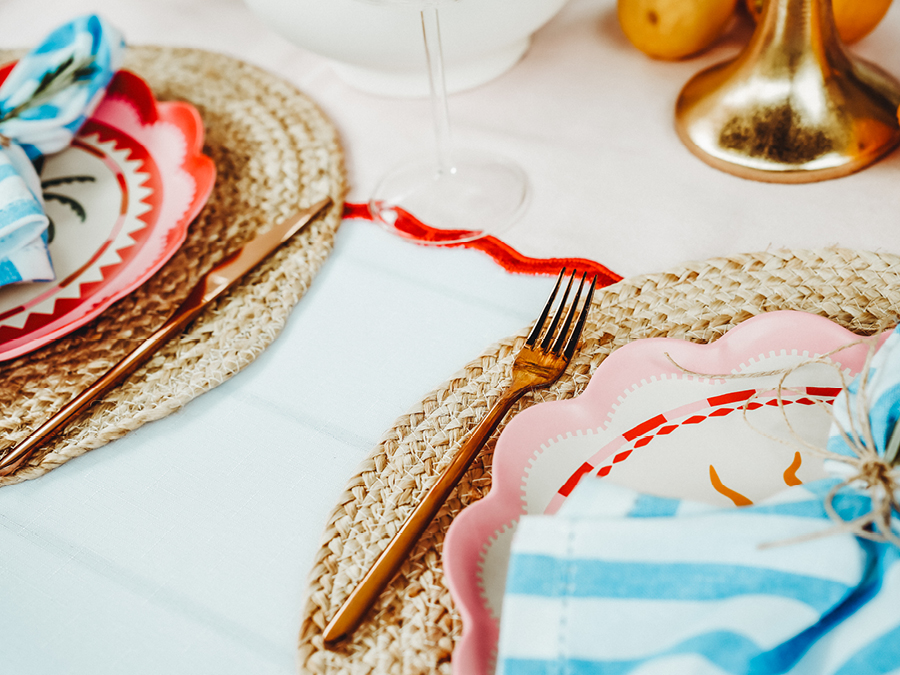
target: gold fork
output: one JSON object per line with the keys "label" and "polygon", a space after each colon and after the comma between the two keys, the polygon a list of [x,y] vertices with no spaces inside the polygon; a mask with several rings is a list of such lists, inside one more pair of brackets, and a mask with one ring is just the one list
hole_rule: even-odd
{"label": "gold fork", "polygon": [[589,286],[576,321],[577,308],[585,285],[586,274],[582,274],[578,289],[561,325],[564,309],[577,272],[573,270],[549,327],[545,330],[546,321],[565,275],[563,267],[554,289],[513,365],[510,385],[467,439],[451,462],[406,519],[398,531],[322,632],[324,640],[328,647],[341,640],[355,630],[381,593],[398,571],[418,540],[512,405],[527,391],[552,384],[561,376],[574,354],[587,317],[596,283],[596,275]]}

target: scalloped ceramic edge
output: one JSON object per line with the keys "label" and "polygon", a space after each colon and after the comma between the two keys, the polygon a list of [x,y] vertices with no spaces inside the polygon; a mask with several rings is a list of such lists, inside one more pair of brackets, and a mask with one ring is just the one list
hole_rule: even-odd
{"label": "scalloped ceramic edge", "polygon": [[[142,163],[138,173],[144,174],[140,188],[150,185],[152,189],[139,200],[145,208],[135,216],[145,224],[124,234],[125,240],[112,254],[129,253],[116,263],[101,265],[98,252],[94,265],[102,280],[82,283],[77,277],[78,293],[53,295],[59,288],[74,283],[72,278],[59,281],[41,296],[53,298],[52,311],[31,311],[21,328],[3,326],[10,336],[0,342],[0,361],[11,359],[43,346],[92,320],[112,304],[142,285],[165,264],[184,242],[189,224],[199,213],[211,194],[215,179],[215,166],[210,158],[202,154],[204,134],[202,119],[195,107],[183,102],[157,102],[147,84],[138,75],[120,70],[111,83],[103,100],[79,133],[76,142],[87,148],[91,141],[128,154],[128,160]],[[131,147],[121,148],[110,137],[117,134],[129,140]],[[14,64],[9,64],[0,71],[1,82]],[[25,309],[16,308],[2,314],[7,317]],[[35,328],[35,317],[41,324]]]}
{"label": "scalloped ceramic edge", "polygon": [[[493,540],[507,536],[525,510],[520,487],[535,455],[535,447],[571,430],[584,428],[587,414],[596,421],[595,411],[615,411],[623,394],[642,381],[684,374],[662,355],[667,352],[681,367],[697,372],[716,373],[731,372],[761,354],[785,350],[822,354],[857,340],[857,336],[826,318],[801,312],[777,311],[756,316],[740,324],[711,344],[700,344],[669,338],[654,338],[634,341],[618,349],[599,365],[583,393],[574,399],[542,403],[523,411],[510,422],[499,438],[494,455],[492,488],[488,495],[459,514],[449,529],[444,545],[443,563],[448,586],[462,617],[463,633],[451,657],[454,675],[488,675],[493,669],[499,628],[484,601],[478,580],[481,557]],[[861,367],[868,347],[860,344],[840,352],[831,359],[855,374]]]}

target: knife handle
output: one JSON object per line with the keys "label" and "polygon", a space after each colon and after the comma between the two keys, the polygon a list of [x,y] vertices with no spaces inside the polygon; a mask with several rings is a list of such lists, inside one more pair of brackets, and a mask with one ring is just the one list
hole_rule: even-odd
{"label": "knife handle", "polygon": [[316,203],[299,211],[278,226],[258,235],[221,261],[198,281],[185,300],[163,325],[134,350],[28,436],[25,440],[0,456],[0,477],[7,476],[19,469],[38,449],[73,417],[98,398],[120,383],[139,367],[166,341],[183,330],[208,305],[238,282],[246,273],[313,220],[320,212],[332,204],[331,197],[326,197]]}
{"label": "knife handle", "polygon": [[202,279],[194,288],[184,303],[169,317],[165,323],[135,349],[127,355],[90,386],[84,390],[0,459],[0,477],[7,476],[19,469],[33,454],[71,419],[94,401],[104,395],[125,379],[139,367],[169,339],[183,330],[204,308],[203,297],[206,290],[206,280]]}

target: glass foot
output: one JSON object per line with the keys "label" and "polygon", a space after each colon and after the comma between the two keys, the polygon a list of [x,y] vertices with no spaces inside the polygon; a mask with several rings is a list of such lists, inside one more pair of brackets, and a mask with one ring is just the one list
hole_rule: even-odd
{"label": "glass foot", "polygon": [[524,212],[529,193],[528,182],[524,172],[515,164],[504,158],[473,151],[454,152],[453,169],[441,172],[434,158],[409,161],[390,171],[379,183],[369,204],[370,211],[376,222],[395,234],[427,244],[448,244],[468,241],[505,232]]}

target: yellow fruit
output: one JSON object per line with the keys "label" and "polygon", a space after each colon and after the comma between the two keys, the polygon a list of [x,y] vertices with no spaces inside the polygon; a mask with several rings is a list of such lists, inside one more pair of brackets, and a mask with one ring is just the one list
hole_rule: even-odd
{"label": "yellow fruit", "polygon": [[[891,5],[891,0],[833,0],[833,11],[835,23],[839,34],[843,42],[847,44],[857,41],[873,30],[883,18]],[[745,0],[748,10],[756,21],[761,14],[764,0]]]}
{"label": "yellow fruit", "polygon": [[721,35],[733,16],[736,0],[618,0],[618,19],[624,33],[636,47],[652,57],[664,59],[679,59],[696,53],[708,47]]}

